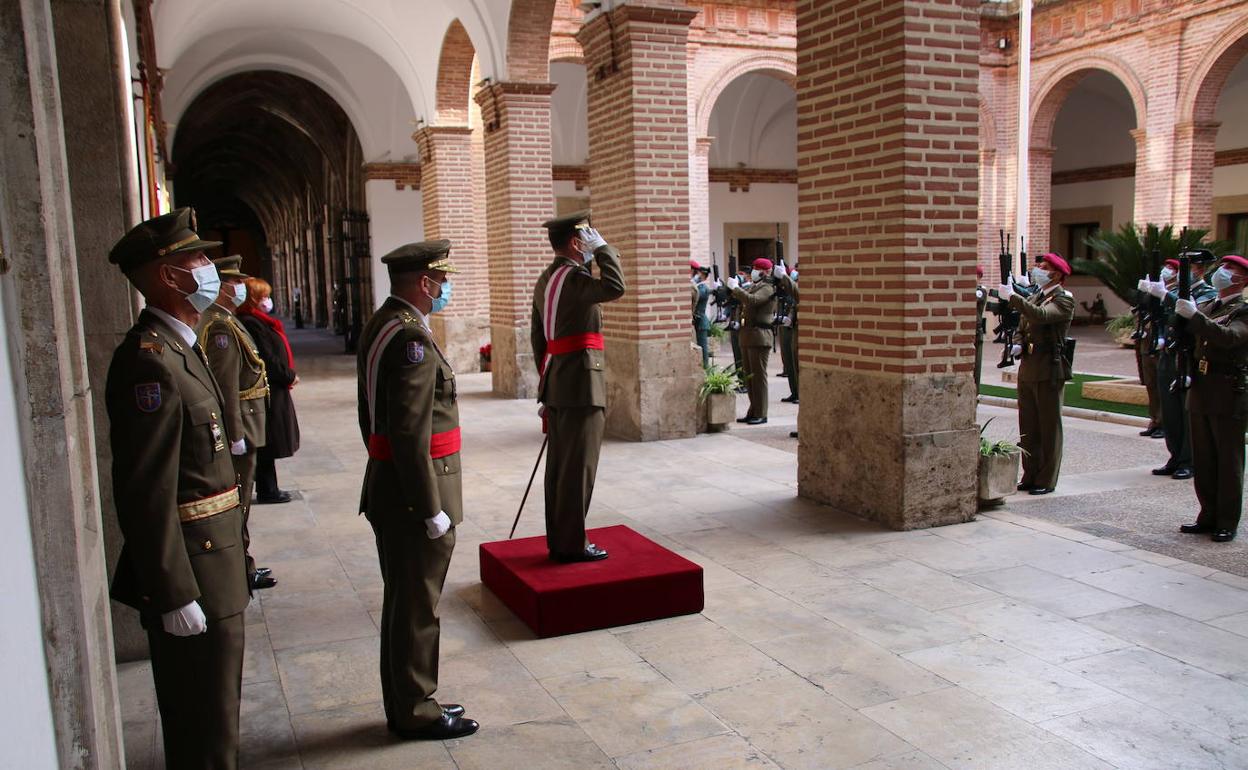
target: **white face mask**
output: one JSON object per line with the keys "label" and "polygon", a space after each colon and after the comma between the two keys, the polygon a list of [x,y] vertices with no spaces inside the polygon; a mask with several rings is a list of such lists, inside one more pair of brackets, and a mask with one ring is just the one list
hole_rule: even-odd
{"label": "white face mask", "polygon": [[247,288],[245,284],[241,283],[237,283],[232,286],[233,292],[231,299],[235,307],[241,306],[247,300]]}
{"label": "white face mask", "polygon": [[1161,281],[1168,282],[1174,279],[1178,272],[1172,268],[1166,267],[1161,270],[1160,275]]}
{"label": "white face mask", "polygon": [[1046,287],[1051,281],[1051,279],[1048,272],[1039,267],[1033,267],[1030,271],[1031,280],[1037,287],[1042,288]]}
{"label": "white face mask", "polygon": [[1234,282],[1234,275],[1225,267],[1219,267],[1214,273],[1210,281],[1212,286],[1219,292],[1231,287]]}
{"label": "white face mask", "polygon": [[756,283],[761,277],[761,272],[756,269],[751,271],[751,280]]}
{"label": "white face mask", "polygon": [[266,297],[259,302],[259,306],[262,311],[266,313],[271,313],[274,307],[274,303],[270,297]]}

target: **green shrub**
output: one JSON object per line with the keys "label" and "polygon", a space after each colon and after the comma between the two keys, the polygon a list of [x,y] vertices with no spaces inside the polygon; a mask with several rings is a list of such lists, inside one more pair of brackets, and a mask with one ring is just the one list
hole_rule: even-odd
{"label": "green shrub", "polygon": [[1007,456],[1016,453],[1023,452],[1022,448],[1013,442],[1006,440],[1001,440],[993,442],[984,437],[984,431],[995,417],[989,419],[981,426],[979,431],[980,441],[980,456]]}
{"label": "green shrub", "polygon": [[734,364],[721,367],[711,365],[706,368],[704,381],[699,390],[698,396],[700,400],[705,400],[710,394],[726,394],[733,393],[741,384],[740,376]]}

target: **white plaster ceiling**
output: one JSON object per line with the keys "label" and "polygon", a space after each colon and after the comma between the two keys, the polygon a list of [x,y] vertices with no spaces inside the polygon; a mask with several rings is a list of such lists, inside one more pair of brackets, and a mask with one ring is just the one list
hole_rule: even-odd
{"label": "white plaster ceiling", "polygon": [[757,168],[782,169],[796,169],[796,141],[797,131],[796,94],[789,85],[773,77],[759,73],[748,73],[734,80],[723,90],[714,106],[709,123],[708,135],[714,137],[708,164],[713,168],[736,167],[740,165]]}
{"label": "white plaster ceiling", "polygon": [[1128,91],[1114,75],[1097,69],[1085,76],[1070,93],[1059,112],[1054,125],[1052,143],[1055,150],[1052,167],[1054,171],[1060,171],[1131,163],[1135,162],[1136,144],[1130,132],[1137,127],[1133,104]]}

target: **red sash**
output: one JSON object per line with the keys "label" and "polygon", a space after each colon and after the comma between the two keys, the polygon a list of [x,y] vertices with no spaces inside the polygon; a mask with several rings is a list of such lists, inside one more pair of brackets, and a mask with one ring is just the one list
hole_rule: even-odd
{"label": "red sash", "polygon": [[[438,459],[461,451],[461,429],[457,427],[449,431],[432,434],[430,444],[430,455],[432,459]],[[381,460],[393,460],[393,451],[388,437],[380,434],[373,434],[369,436],[368,451],[370,459]]]}
{"label": "red sash", "polygon": [[570,335],[548,341],[546,352],[548,356],[557,355],[592,349],[601,350],[605,349],[603,334],[592,332]]}

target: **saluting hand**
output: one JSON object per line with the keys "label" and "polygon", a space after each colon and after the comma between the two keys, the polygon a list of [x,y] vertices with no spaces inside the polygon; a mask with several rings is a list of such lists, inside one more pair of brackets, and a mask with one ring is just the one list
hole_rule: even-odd
{"label": "saluting hand", "polygon": [[581,231],[580,236],[585,245],[589,250],[594,251],[603,246],[608,245],[605,240],[594,228],[587,228]]}

